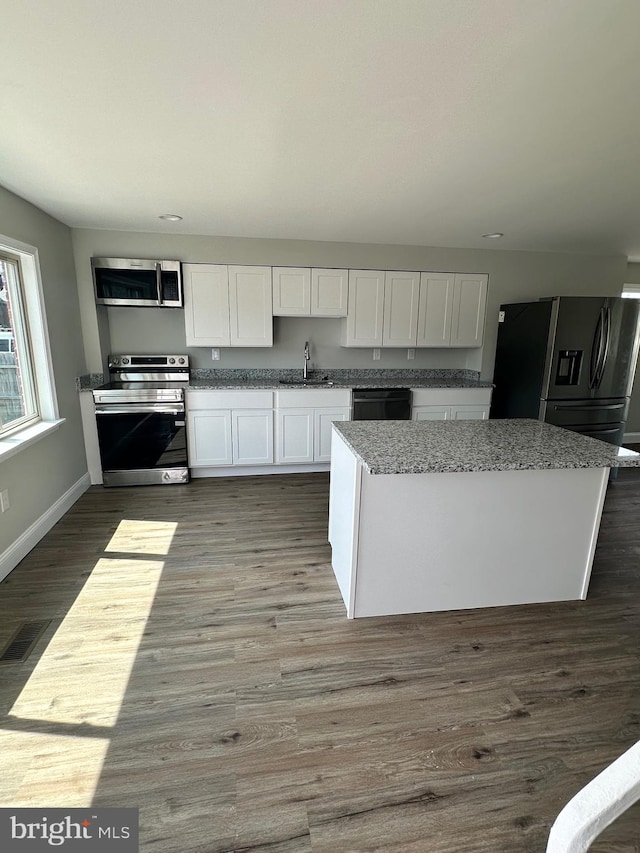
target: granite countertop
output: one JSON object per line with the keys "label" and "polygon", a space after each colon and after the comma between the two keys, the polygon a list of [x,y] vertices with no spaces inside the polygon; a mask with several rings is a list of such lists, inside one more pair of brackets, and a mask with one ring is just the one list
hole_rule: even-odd
{"label": "granite countertop", "polygon": [[640,454],[539,421],[519,419],[479,421],[366,421],[336,422],[333,426],[371,474],[436,473],[572,468],[640,467]]}
{"label": "granite countertop", "polygon": [[393,378],[389,379],[379,378],[365,378],[356,377],[330,379],[325,383],[319,384],[287,381],[283,383],[273,378],[236,380],[228,379],[191,379],[186,387],[191,390],[279,390],[309,388],[347,389],[370,388],[456,388],[460,389],[477,388],[491,388],[493,383],[471,379],[433,377],[420,379],[414,378]]}
{"label": "granite countertop", "polygon": [[[183,386],[190,390],[277,390],[309,388],[334,388],[345,389],[368,388],[453,388],[493,388],[492,383],[479,380],[479,372],[467,369],[343,369],[315,370],[310,373],[311,383],[304,383],[301,377],[302,371],[288,368],[249,368],[245,369],[194,369],[188,383]],[[87,374],[77,378],[76,383],[78,390],[85,391],[97,388],[108,380],[101,374]],[[312,380],[326,379],[327,383],[317,383]]]}

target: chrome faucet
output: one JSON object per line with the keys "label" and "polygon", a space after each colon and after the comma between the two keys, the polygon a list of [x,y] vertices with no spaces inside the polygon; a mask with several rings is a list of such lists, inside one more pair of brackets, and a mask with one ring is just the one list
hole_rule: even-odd
{"label": "chrome faucet", "polygon": [[304,353],[303,376],[303,381],[306,381],[308,378],[308,363],[310,359],[309,348],[309,343],[308,340],[305,344]]}

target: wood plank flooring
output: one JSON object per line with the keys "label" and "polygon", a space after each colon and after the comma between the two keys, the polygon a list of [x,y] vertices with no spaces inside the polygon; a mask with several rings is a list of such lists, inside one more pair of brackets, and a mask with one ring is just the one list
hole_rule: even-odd
{"label": "wood plank flooring", "polygon": [[[141,850],[151,853],[258,851],[269,853],[350,853],[375,850],[414,853],[544,853],[550,825],[570,796],[640,737],[640,472],[624,471],[608,491],[588,601],[348,621],[331,570],[327,531],[328,476],[324,474],[197,480],[186,486],[105,489],[93,486],[0,587],[0,649],[23,620],[54,620],[27,662],[0,665],[0,806],[140,806]],[[640,852],[640,808],[633,808],[597,840],[593,853]]]}

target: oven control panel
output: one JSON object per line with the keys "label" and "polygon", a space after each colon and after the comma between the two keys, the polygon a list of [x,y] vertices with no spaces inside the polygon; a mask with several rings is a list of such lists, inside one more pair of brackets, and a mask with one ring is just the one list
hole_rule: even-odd
{"label": "oven control panel", "polygon": [[182,369],[188,369],[189,365],[189,356],[180,354],[174,355],[118,355],[109,355],[108,364],[109,369],[130,368],[141,368],[145,370],[160,370],[175,367]]}

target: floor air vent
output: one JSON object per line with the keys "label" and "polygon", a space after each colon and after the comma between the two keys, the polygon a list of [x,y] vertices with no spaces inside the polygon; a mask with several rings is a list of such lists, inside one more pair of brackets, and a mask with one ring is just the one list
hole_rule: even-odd
{"label": "floor air vent", "polygon": [[37,621],[23,623],[11,639],[0,656],[0,663],[6,663],[21,662],[27,659],[30,654],[43,633],[50,624],[51,620]]}

